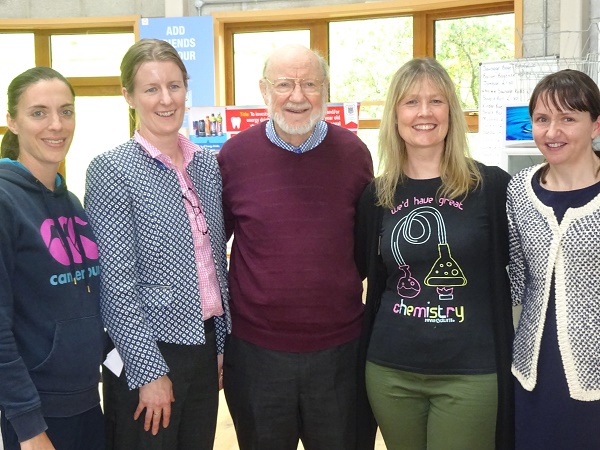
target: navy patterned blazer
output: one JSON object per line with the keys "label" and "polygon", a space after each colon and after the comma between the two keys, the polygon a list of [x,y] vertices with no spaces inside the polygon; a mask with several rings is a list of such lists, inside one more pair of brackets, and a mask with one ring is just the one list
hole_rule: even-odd
{"label": "navy patterned blazer", "polygon": [[[167,373],[169,369],[158,348],[156,341],[188,345],[206,344],[192,233],[176,173],[148,154],[135,140],[131,140],[93,159],[87,171],[85,206],[98,241],[101,270],[101,311],[104,323],[124,363],[129,389],[135,389],[154,380]],[[221,198],[222,184],[217,162],[213,154],[200,147],[186,169],[198,193],[208,226],[211,246],[225,314],[215,318],[217,349],[222,354],[226,334],[231,331],[227,277],[226,245]]]}

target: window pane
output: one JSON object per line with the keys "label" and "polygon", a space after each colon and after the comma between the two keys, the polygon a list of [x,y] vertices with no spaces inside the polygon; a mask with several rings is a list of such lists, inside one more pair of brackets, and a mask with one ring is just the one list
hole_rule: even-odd
{"label": "window pane", "polygon": [[6,95],[8,86],[14,77],[26,70],[35,66],[34,41],[34,37],[32,33],[0,33],[0,48],[2,48],[4,62],[0,71],[0,125],[6,126],[6,122],[7,100]]}
{"label": "window pane", "polygon": [[[331,69],[330,102],[377,100],[384,101],[391,77],[401,65],[413,57],[413,40],[412,17],[395,17],[391,18],[335,22],[329,24],[330,65]],[[369,119],[381,117],[382,107],[365,107],[361,106],[360,119]]]}
{"label": "window pane", "polygon": [[371,154],[373,162],[373,167],[376,175],[378,175],[378,165],[379,161],[378,154],[379,129],[359,129],[357,135],[364,143],[368,148]]}
{"label": "window pane", "polygon": [[120,72],[119,67],[123,56],[129,47],[135,42],[133,33],[108,33],[106,34],[90,34],[83,35],[75,34],[51,36],[52,66],[66,77],[85,77],[118,76]]}
{"label": "window pane", "polygon": [[95,156],[109,150],[126,141],[130,137],[128,113],[128,108],[122,96],[112,96],[110,97],[76,97],[76,132],[69,152],[66,159],[66,173],[68,189],[78,196],[82,202],[85,188],[85,176],[88,165]]}
{"label": "window pane", "polygon": [[295,30],[293,31],[283,31],[248,33],[238,33],[233,35],[234,79],[234,104],[242,106],[251,105],[260,105],[264,104],[259,87],[259,81],[262,77],[262,73],[265,59],[276,48],[289,44],[300,44],[310,48],[310,30]]}
{"label": "window pane", "polygon": [[479,64],[488,61],[497,61],[514,58],[514,14],[506,14],[445,20],[438,20],[435,24],[435,57],[447,70],[457,87],[457,94],[464,110],[479,108]]}
{"label": "window pane", "polygon": [[[359,119],[381,119],[383,115],[384,104],[378,105],[365,105],[361,104],[359,112]],[[384,102],[385,98],[380,101]]]}

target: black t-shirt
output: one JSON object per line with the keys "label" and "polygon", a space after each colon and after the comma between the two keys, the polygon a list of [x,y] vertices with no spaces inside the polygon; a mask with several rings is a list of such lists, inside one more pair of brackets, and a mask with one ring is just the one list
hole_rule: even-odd
{"label": "black t-shirt", "polygon": [[496,372],[491,314],[490,259],[495,256],[489,254],[489,216],[481,189],[476,190],[463,199],[437,198],[437,192],[442,180],[438,178],[427,180],[409,180],[396,190],[396,207],[384,212],[380,241],[381,254],[388,273],[387,285],[375,320],[367,358],[377,364],[424,374],[480,374]]}

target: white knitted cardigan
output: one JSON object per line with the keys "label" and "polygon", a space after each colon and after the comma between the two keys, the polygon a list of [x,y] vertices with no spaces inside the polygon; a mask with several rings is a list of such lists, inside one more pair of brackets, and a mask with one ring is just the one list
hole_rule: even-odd
{"label": "white knitted cardigan", "polygon": [[552,276],[554,272],[558,340],[561,357],[571,397],[576,400],[589,401],[600,400],[600,195],[582,207],[567,209],[560,226],[551,208],[542,204],[534,193],[531,184],[532,177],[541,166],[537,166],[522,170],[512,179],[508,187],[507,210],[509,223],[510,255],[509,272],[513,304],[523,304],[523,310],[514,341],[512,372],[525,389],[533,391],[537,380],[537,366],[542,335],[547,310]]}

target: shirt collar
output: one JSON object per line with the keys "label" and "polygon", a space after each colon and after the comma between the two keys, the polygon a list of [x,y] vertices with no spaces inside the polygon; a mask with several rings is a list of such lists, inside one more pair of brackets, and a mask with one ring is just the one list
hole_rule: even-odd
{"label": "shirt collar", "polygon": [[[134,134],[134,139],[149,155],[151,157],[160,161],[169,167],[173,167],[170,157],[164,154],[157,148],[147,140],[136,130]],[[183,167],[186,168],[193,158],[195,152],[201,148],[182,135],[178,133],[178,145],[182,152],[184,160]]]}
{"label": "shirt collar", "polygon": [[323,141],[326,136],[328,129],[327,123],[322,120],[317,123],[312,133],[304,143],[297,147],[290,144],[282,140],[277,134],[274,125],[273,120],[269,119],[266,125],[266,133],[269,140],[275,145],[283,149],[299,154],[304,153],[315,148]]}

